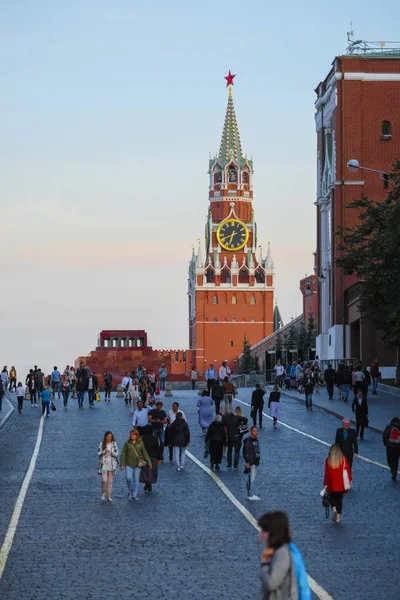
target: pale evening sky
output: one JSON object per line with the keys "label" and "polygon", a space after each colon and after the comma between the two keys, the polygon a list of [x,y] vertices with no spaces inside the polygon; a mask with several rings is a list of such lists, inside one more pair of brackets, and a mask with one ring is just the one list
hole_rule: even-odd
{"label": "pale evening sky", "polygon": [[187,347],[187,271],[192,245],[203,235],[208,202],[208,156],[219,148],[227,100],[224,77],[230,68],[235,74],[234,99],[243,148],[254,160],[255,212],[262,246],[270,239],[276,271],[276,294],[284,321],[302,310],[298,279],[312,272],[315,243],[315,167],[314,88],[325,77],[336,54],[344,53],[350,19],[357,38],[395,40],[400,27],[396,1],[337,0],[334,5],[315,1],[274,3],[258,0],[244,4],[242,0],[196,1],[60,0],[3,0],[0,6],[2,142],[0,146],[0,262],[1,284],[0,321],[0,362],[24,372],[34,362],[48,372],[55,363],[61,367],[94,348],[99,330],[110,328],[145,328],[154,348]]}

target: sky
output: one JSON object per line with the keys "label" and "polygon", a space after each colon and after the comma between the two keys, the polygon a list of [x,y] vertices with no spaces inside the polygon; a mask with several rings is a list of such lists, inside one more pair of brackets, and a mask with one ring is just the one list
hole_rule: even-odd
{"label": "sky", "polygon": [[282,3],[262,1],[158,0],[68,0],[3,0],[0,4],[1,118],[0,172],[0,362],[24,371],[36,363],[48,372],[55,364],[61,368],[93,350],[101,329],[145,329],[154,348],[186,348],[188,343],[187,312],[187,274],[192,245],[203,235],[208,205],[208,157],[218,152],[227,101],[224,77],[230,68],[235,75],[234,100],[243,149],[254,161],[254,206],[261,245],[270,241],[276,272],[276,297],[285,323],[303,310],[298,280],[312,272],[316,240],[314,88],[328,73],[334,56],[345,52],[351,20],[356,38],[367,40],[397,40],[400,22],[396,1],[337,0],[335,5],[313,1],[288,0]]}

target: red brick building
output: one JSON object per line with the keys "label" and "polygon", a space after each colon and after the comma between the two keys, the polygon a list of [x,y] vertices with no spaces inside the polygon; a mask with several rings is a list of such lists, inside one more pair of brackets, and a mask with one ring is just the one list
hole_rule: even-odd
{"label": "red brick building", "polygon": [[384,200],[388,193],[388,184],[375,173],[362,170],[350,172],[347,167],[348,160],[357,159],[362,166],[390,173],[393,162],[400,158],[400,49],[373,48],[364,43],[352,43],[349,48],[349,54],[336,57],[328,74],[316,89],[317,173],[317,245],[316,270],[320,282],[319,297],[317,352],[321,359],[357,358],[368,365],[376,355],[382,365],[391,366],[395,364],[394,354],[385,347],[378,332],[370,325],[362,323],[358,309],[359,285],[355,277],[344,275],[342,271],[335,267],[335,260],[338,255],[338,240],[334,235],[339,225],[353,227],[357,225],[357,213],[345,207],[355,198],[359,198],[363,194],[371,199]]}
{"label": "red brick building", "polygon": [[206,365],[226,359],[235,372],[237,357],[242,351],[245,336],[253,345],[273,332],[274,290],[273,284],[274,268],[269,245],[265,256],[258,245],[257,228],[253,206],[253,162],[243,153],[232,95],[233,76],[229,74],[227,80],[229,89],[228,102],[219,153],[209,161],[209,204],[204,245],[200,242],[197,255],[193,252],[189,268],[188,292],[189,298],[189,348],[195,352],[196,371],[203,373]]}

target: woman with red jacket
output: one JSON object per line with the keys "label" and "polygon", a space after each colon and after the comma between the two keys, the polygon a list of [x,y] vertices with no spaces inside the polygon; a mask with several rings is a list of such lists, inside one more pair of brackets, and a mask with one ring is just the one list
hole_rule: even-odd
{"label": "woman with red jacket", "polygon": [[332,522],[339,523],[342,510],[343,494],[347,492],[351,487],[352,476],[347,458],[342,453],[338,445],[332,445],[325,463],[325,467],[324,484],[327,488],[328,493],[330,497],[330,503],[332,507]]}

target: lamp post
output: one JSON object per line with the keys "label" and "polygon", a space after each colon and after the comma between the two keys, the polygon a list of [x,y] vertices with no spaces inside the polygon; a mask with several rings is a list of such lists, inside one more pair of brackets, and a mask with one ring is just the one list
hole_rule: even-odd
{"label": "lamp post", "polygon": [[350,159],[347,163],[348,170],[352,172],[356,172],[361,169],[362,170],[378,173],[380,177],[380,179],[389,184],[394,188],[395,186],[394,182],[390,180],[388,173],[381,170],[374,169],[367,167],[361,166],[357,159]]}

